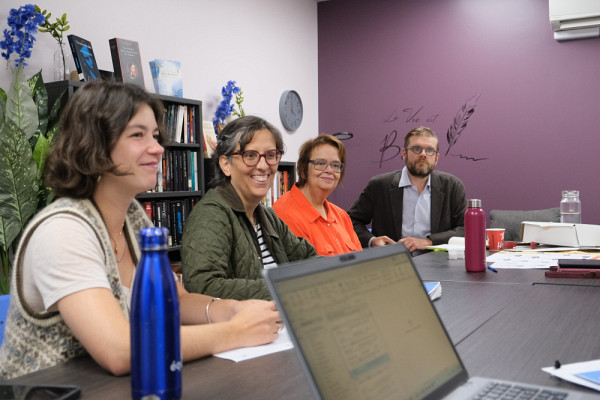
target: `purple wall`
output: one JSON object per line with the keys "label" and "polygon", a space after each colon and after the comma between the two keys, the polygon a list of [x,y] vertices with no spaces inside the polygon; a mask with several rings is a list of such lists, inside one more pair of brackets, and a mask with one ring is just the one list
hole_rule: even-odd
{"label": "purple wall", "polygon": [[[539,209],[559,206],[562,189],[580,189],[583,223],[600,224],[600,186],[597,174],[600,157],[600,38],[566,42],[555,42],[549,21],[547,0],[330,0],[318,4],[319,42],[319,126],[321,133],[354,132],[354,138],[346,141],[348,160],[345,182],[329,198],[347,210],[373,175],[403,167],[399,152],[405,133],[419,125],[431,126],[440,139],[440,160],[437,168],[455,174],[464,181],[468,198],[482,198],[484,209]],[[456,143],[449,149],[447,133],[463,107],[474,109]]]}

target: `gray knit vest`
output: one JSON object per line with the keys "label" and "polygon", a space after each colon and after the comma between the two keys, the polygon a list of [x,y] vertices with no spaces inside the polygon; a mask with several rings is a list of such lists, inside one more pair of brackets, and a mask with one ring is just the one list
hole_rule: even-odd
{"label": "gray knit vest", "polygon": [[[100,214],[91,201],[62,198],[41,210],[31,221],[23,232],[15,257],[11,278],[11,299],[5,329],[4,340],[0,349],[0,378],[8,379],[65,362],[73,358],[87,354],[86,350],[74,336],[58,312],[50,313],[35,313],[24,300],[22,279],[23,275],[22,267],[23,256],[32,234],[41,223],[51,216],[62,213],[80,218],[93,229],[102,247],[107,278],[113,293],[127,319],[129,315],[127,300],[122,292],[118,269],[107,230]],[[132,255],[135,263],[140,259],[139,246],[137,242],[137,234],[142,227],[151,225],[144,210],[136,200],[129,207],[126,220],[126,236],[132,250]],[[77,238],[72,238],[75,246]]]}

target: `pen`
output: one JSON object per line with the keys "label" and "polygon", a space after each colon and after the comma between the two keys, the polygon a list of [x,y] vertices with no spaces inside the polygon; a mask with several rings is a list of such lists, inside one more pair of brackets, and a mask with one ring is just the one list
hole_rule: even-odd
{"label": "pen", "polygon": [[498,273],[497,269],[493,268],[493,267],[488,265],[487,268],[495,273]]}

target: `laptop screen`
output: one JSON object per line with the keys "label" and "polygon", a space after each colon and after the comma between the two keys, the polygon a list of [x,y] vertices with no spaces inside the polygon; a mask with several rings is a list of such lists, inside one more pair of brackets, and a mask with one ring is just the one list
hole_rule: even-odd
{"label": "laptop screen", "polygon": [[309,261],[272,270],[265,274],[276,301],[283,312],[286,323],[321,397],[328,399],[378,398],[427,399],[450,381],[466,380],[466,373],[427,295],[409,256],[400,245],[379,249],[370,249],[357,253]]}

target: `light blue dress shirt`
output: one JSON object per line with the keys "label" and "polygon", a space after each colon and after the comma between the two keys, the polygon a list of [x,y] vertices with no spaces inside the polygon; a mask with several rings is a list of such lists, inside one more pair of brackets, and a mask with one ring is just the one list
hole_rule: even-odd
{"label": "light blue dress shirt", "polygon": [[431,178],[429,175],[426,186],[420,195],[415,187],[410,181],[406,167],[404,167],[398,187],[403,188],[403,203],[402,226],[402,237],[406,237],[425,238],[431,234],[431,189],[430,182]]}

